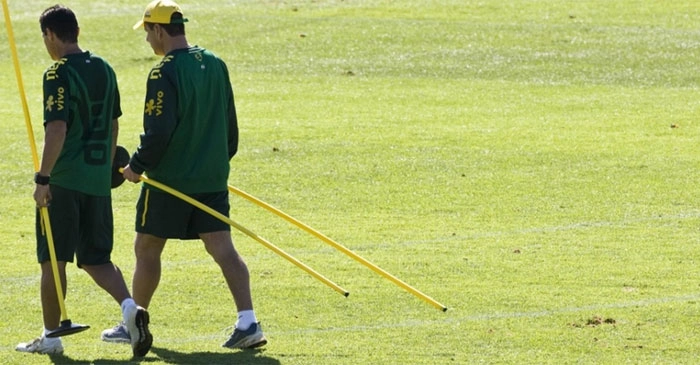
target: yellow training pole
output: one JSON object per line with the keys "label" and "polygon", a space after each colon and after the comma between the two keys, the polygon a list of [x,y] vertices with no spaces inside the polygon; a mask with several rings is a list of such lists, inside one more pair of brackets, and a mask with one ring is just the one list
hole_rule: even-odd
{"label": "yellow training pole", "polygon": [[168,186],[142,175],[139,179],[145,183],[153,186],[179,198],[211,215],[220,220],[232,226],[265,246],[322,282],[346,297],[349,296],[349,292],[340,287],[331,281],[293,257],[263,238],[222,214],[200,202]]}
{"label": "yellow training pole", "polygon": [[414,295],[443,311],[447,311],[447,307],[443,305],[380,268],[338,243],[319,232],[283,212],[267,203],[239,189],[229,185],[228,189],[232,192],[270,211],[323,241],[349,256],[369,268],[376,273],[384,277]]}
{"label": "yellow training pole", "polygon": [[27,127],[27,131],[29,132],[29,141],[35,168],[38,172],[39,167],[39,163],[36,145],[34,139],[30,120],[29,111],[24,88],[21,75],[18,55],[14,38],[13,29],[11,23],[7,1],[8,0],[2,0],[4,14],[9,43],[11,50],[16,77],[17,80],[19,93]]}
{"label": "yellow training pole", "polygon": [[[34,163],[35,171],[39,171],[39,163],[37,150],[32,130],[28,106],[20,70],[20,66],[8,7],[7,0],[2,0],[5,22],[10,46],[21,100],[28,134],[28,137]],[[40,213],[44,228],[46,232],[51,263],[61,314],[62,323],[67,320],[67,314],[63,298],[64,296],[62,287],[58,271],[57,262],[47,207],[40,207]]]}

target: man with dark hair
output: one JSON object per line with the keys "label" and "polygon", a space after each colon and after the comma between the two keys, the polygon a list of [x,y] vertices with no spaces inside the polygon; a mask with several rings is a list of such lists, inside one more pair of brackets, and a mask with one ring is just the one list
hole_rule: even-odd
{"label": "man with dark hair", "polygon": [[[111,199],[112,160],[115,153],[119,126],[118,119],[121,115],[120,100],[115,73],[104,59],[80,48],[78,44],[79,27],[74,12],[65,6],[56,5],[45,10],[40,17],[40,24],[46,49],[55,63],[45,71],[43,79],[44,123],[45,137],[40,169],[35,175],[34,199],[38,207],[46,207],[49,214],[59,276],[65,296],[66,284],[66,264],[76,258],[77,266],[87,272],[98,285],[106,291],[121,305],[123,319],[130,332],[135,334],[131,340],[134,356],[143,356],[149,350],[152,339],[148,331],[149,314],[132,300],[120,269],[110,261],[113,244],[113,221]],[[44,328],[42,334],[32,342],[19,344],[15,350],[23,352],[54,354],[63,352],[62,339],[45,337],[58,328],[61,317],[60,305],[55,284],[44,223],[37,208],[36,219],[37,254],[41,269],[41,298]]]}
{"label": "man with dark hair", "polygon": [[[143,123],[144,131],[140,138],[140,144],[123,173],[124,178],[132,182],[139,182],[142,173],[199,201],[226,216],[230,210],[227,187],[230,167],[228,162],[237,153],[238,129],[234,98],[227,67],[222,60],[204,48],[189,45],[185,35],[185,19],[179,5],[169,0],[155,0],[148,5],[141,20],[133,28],[144,28],[148,42],[156,55],[164,56],[161,62],[149,72]],[[234,331],[223,346],[229,348],[254,348],[264,345],[267,341],[255,316],[251,297],[249,273],[245,263],[234,247],[230,232],[230,226],[176,197],[144,184],[137,205],[135,246],[136,262],[132,288],[136,302],[147,308],[159,283],[161,272],[161,255],[168,238],[188,240],[201,238],[207,251],[221,269],[238,312]],[[129,337],[123,325],[103,331],[103,340],[116,342],[123,341]]]}

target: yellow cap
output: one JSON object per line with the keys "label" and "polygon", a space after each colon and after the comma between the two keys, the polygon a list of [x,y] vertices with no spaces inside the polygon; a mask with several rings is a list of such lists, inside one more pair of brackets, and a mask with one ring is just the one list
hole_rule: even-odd
{"label": "yellow cap", "polygon": [[168,24],[183,23],[188,21],[188,19],[183,17],[182,19],[172,20],[171,17],[174,13],[178,13],[183,14],[183,13],[179,5],[173,1],[169,0],[155,0],[147,5],[142,19],[137,22],[133,27],[133,30],[143,26],[144,22],[163,24]]}

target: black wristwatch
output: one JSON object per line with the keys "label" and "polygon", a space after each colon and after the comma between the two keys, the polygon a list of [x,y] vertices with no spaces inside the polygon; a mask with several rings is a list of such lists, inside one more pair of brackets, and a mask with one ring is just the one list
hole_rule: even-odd
{"label": "black wristwatch", "polygon": [[41,185],[48,185],[50,180],[50,177],[48,176],[44,176],[37,172],[36,174],[35,172],[34,181],[35,183]]}

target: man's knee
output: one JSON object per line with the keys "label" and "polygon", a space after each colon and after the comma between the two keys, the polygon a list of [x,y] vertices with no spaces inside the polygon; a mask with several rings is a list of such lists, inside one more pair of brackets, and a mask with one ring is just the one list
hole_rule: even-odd
{"label": "man's knee", "polygon": [[164,239],[150,235],[144,234],[138,234],[135,240],[134,245],[134,251],[136,255],[137,259],[159,259],[166,243],[166,239]]}

